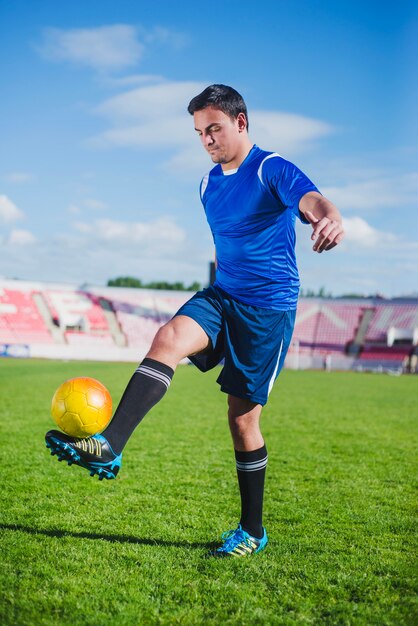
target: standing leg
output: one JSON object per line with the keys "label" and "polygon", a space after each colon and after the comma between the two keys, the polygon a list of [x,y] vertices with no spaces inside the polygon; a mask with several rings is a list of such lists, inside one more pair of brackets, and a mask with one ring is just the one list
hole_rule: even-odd
{"label": "standing leg", "polygon": [[228,410],[229,425],[234,445],[237,471],[241,500],[241,527],[252,536],[259,539],[263,536],[263,527],[262,523],[264,484],[267,461],[267,450],[259,426],[262,405],[247,400],[228,395]]}

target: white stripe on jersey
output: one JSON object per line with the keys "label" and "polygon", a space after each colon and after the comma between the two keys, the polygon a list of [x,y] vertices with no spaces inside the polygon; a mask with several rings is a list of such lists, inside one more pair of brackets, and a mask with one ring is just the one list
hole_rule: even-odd
{"label": "white stripe on jersey", "polygon": [[264,158],[259,167],[257,173],[258,177],[263,185],[264,186],[265,186],[264,182],[262,178],[262,170],[264,162],[269,159],[275,157],[277,157],[282,158],[280,157],[282,156],[277,153],[272,153],[270,154]]}
{"label": "white stripe on jersey", "polygon": [[208,184],[209,178],[209,173],[202,178],[200,189],[200,194],[201,200],[202,200]]}

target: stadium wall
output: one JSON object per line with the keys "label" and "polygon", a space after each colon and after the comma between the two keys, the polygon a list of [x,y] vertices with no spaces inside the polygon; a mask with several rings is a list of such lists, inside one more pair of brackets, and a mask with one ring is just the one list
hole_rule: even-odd
{"label": "stadium wall", "polygon": [[[194,292],[186,292],[77,285],[9,280],[0,280],[0,357],[29,357],[59,359],[138,362],[145,356],[158,329],[171,318],[182,304],[192,296]],[[379,371],[383,370],[417,372],[418,299],[403,300],[300,298],[294,332],[285,366],[294,369],[356,369],[360,371]]]}
{"label": "stadium wall", "polygon": [[29,347],[29,357],[34,358],[56,359],[63,360],[103,361],[116,362],[139,362],[144,358],[147,351],[146,349],[139,351],[135,348],[112,346],[105,346],[101,347],[85,345],[86,346],[66,345],[60,344],[56,345],[34,344]]}

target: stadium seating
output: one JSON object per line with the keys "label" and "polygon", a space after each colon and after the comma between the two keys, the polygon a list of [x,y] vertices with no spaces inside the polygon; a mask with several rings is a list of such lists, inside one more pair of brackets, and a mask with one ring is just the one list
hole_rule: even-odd
{"label": "stadium seating", "polygon": [[34,291],[0,288],[0,342],[5,343],[22,343],[26,344],[37,343],[53,343],[53,339],[33,300]]}
{"label": "stadium seating", "polygon": [[293,335],[293,342],[298,341],[301,348],[307,347],[307,348],[311,349],[315,342],[315,335],[319,317],[320,307],[316,301],[311,300],[300,300],[298,306],[294,332]]}
{"label": "stadium seating", "polygon": [[361,353],[361,359],[372,360],[380,359],[391,360],[403,360],[404,358],[409,356],[412,350],[412,345],[402,345],[390,347],[388,346],[380,346],[366,345],[363,349]]}
{"label": "stadium seating", "polygon": [[353,362],[352,369],[359,371],[372,371],[377,372],[382,371],[400,373],[408,369],[408,360],[413,351],[413,347],[409,345],[387,346],[381,345],[365,345],[359,357]]}
{"label": "stadium seating", "polygon": [[344,353],[348,343],[353,340],[366,306],[357,303],[344,300],[340,301],[333,301],[321,299],[301,299],[298,306],[295,328],[293,336],[293,344],[297,343],[302,351],[310,351],[315,354]]}
{"label": "stadium seating", "polygon": [[120,311],[116,311],[116,316],[122,330],[127,338],[129,347],[137,347],[150,346],[153,339],[156,333],[161,326],[163,322],[152,318],[142,317]]}
{"label": "stadium seating", "polygon": [[178,309],[183,304],[191,297],[192,293],[188,292],[176,292],[160,290],[120,288],[114,287],[92,287],[88,292],[97,298],[103,298],[110,302],[114,309],[136,314],[142,314],[149,317],[166,321],[172,317]]}
{"label": "stadium seating", "polygon": [[148,349],[158,329],[171,318],[184,302],[192,296],[189,292],[175,292],[160,290],[114,288],[110,287],[93,287],[91,291],[92,297],[105,299],[115,313],[116,319],[122,332],[126,338],[128,346],[140,349]]}
{"label": "stadium seating", "polygon": [[45,289],[44,294],[53,318],[57,320],[58,324],[65,330],[69,328],[74,328],[88,332],[93,333],[97,332],[110,335],[108,324],[97,298],[89,297],[86,293],[71,289]]}
{"label": "stadium seating", "polygon": [[366,343],[375,342],[386,343],[388,328],[393,327],[404,329],[413,329],[418,327],[418,308],[416,303],[396,303],[396,304],[384,302],[376,305],[375,313],[369,326],[366,336]]}

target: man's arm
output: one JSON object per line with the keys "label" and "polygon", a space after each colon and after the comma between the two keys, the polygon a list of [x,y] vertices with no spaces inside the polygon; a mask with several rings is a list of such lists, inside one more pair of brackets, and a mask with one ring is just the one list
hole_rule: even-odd
{"label": "man's arm", "polygon": [[330,250],[341,242],[344,236],[344,232],[342,224],[342,217],[335,205],[316,191],[312,191],[305,194],[301,199],[299,203],[299,209],[310,223],[313,229],[311,239],[315,242],[313,246],[313,250],[319,253]]}

